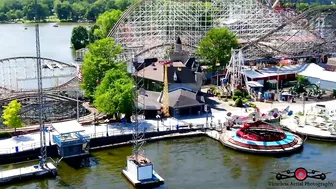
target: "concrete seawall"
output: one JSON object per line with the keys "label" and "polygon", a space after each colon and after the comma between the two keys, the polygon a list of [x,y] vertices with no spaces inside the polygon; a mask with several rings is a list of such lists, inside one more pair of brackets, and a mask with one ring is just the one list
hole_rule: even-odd
{"label": "concrete seawall", "polygon": [[[126,134],[124,135],[118,135],[106,137],[92,138],[90,142],[90,151],[94,151],[107,148],[111,148],[119,146],[127,145],[131,145],[132,134]],[[146,141],[151,142],[162,140],[166,140],[176,138],[188,137],[201,136],[205,136],[205,133],[200,131],[200,129],[183,129],[179,130],[166,131],[156,132],[149,132],[145,133]],[[37,159],[40,154],[40,148],[35,148],[35,149],[9,154],[0,154],[0,165],[6,164],[15,163],[24,161]],[[56,144],[51,146],[47,146],[47,153],[49,157],[58,157],[58,152]]]}

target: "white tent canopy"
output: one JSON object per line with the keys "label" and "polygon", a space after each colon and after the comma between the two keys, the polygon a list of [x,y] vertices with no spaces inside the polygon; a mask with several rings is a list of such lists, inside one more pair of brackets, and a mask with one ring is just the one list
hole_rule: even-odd
{"label": "white tent canopy", "polygon": [[336,72],[328,71],[327,71],[322,67],[319,66],[315,64],[309,64],[309,65],[306,69],[301,72],[297,73],[300,75],[307,77],[308,81],[315,84],[318,83],[317,85],[318,85],[323,89],[331,90],[336,89]]}

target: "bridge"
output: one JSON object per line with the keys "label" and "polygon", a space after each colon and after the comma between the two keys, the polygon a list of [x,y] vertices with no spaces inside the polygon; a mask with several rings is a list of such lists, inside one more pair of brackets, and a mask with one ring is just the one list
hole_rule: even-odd
{"label": "bridge", "polygon": [[252,60],[263,59],[266,57],[289,57],[324,55],[334,52],[336,47],[335,34],[331,21],[335,12],[335,8],[321,8],[317,9],[313,8],[303,12],[296,12],[292,10],[275,8],[276,4],[269,0],[184,0],[177,1],[170,0],[141,0],[128,9],[114,26],[111,30],[108,36],[115,39],[115,41],[125,47],[133,47],[134,52],[125,52],[124,59],[131,59],[133,53],[137,56],[141,56],[145,58],[152,57],[164,58],[178,36],[181,38],[184,48],[194,54],[199,42],[211,28],[225,27],[230,29],[239,39],[243,47],[243,53],[246,59]]}

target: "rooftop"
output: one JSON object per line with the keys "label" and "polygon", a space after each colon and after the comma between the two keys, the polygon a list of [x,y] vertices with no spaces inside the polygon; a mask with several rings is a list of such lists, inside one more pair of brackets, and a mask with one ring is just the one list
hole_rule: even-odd
{"label": "rooftop", "polygon": [[[179,108],[187,107],[203,105],[205,101],[203,97],[196,94],[196,93],[192,92],[182,89],[179,89],[169,92],[169,106],[174,108],[181,107]],[[144,99],[145,103],[145,109],[148,110],[158,110],[162,107],[161,102],[163,102],[163,97],[162,93],[158,92],[150,91],[146,91],[144,95],[139,96],[139,98],[140,104]]]}
{"label": "rooftop", "polygon": [[83,126],[77,121],[76,120],[72,120],[72,121],[61,122],[57,123],[53,123],[52,126],[59,134],[66,134],[78,132],[84,132],[85,130]]}
{"label": "rooftop", "polygon": [[244,69],[243,74],[252,79],[259,78],[265,78],[279,75],[294,74],[299,73],[305,70],[309,65],[310,64],[296,64],[298,65],[294,65],[284,66],[279,69],[279,67],[273,66],[275,67],[261,69],[255,70],[253,69],[249,70],[245,70]]}

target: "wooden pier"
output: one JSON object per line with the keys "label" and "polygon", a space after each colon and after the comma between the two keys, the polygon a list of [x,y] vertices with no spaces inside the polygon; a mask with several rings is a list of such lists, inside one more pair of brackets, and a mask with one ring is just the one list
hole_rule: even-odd
{"label": "wooden pier", "polygon": [[51,163],[46,163],[44,167],[43,168],[38,165],[34,165],[20,168],[2,171],[0,173],[0,183],[6,183],[13,182],[19,180],[23,180],[33,178],[49,176],[56,176],[57,172],[57,170],[55,166]]}

